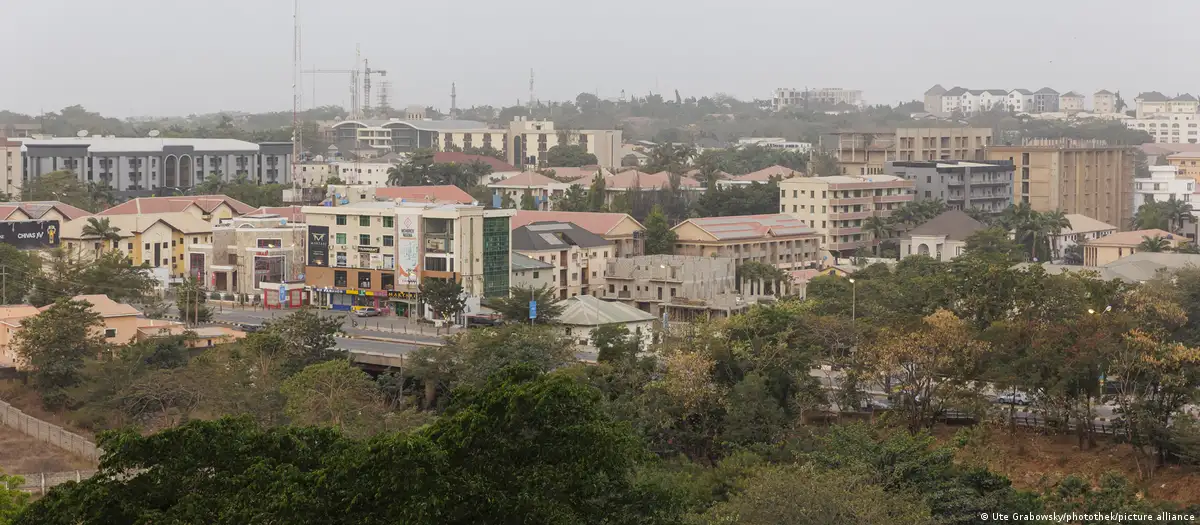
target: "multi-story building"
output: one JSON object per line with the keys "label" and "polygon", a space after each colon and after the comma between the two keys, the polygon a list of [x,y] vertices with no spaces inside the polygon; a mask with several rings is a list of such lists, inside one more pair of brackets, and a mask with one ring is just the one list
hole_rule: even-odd
{"label": "multi-story building", "polygon": [[1183,151],[1166,155],[1168,165],[1176,168],[1178,175],[1200,181],[1200,151]]}
{"label": "multi-story building", "polygon": [[0,138],[0,192],[19,199],[23,185],[24,162],[21,152],[21,143]]}
{"label": "multi-story building", "polygon": [[824,250],[836,255],[848,255],[860,248],[869,247],[874,239],[871,232],[864,227],[865,220],[871,216],[887,217],[893,210],[914,199],[914,182],[903,178],[889,175],[865,175],[861,176],[834,176],[788,179],[780,183],[780,211],[791,215],[816,231],[823,242],[822,246]]}
{"label": "multi-story building", "polygon": [[1024,113],[1034,112],[1034,93],[1027,89],[1017,88],[1009,91],[1006,104],[1009,110],[1013,112]]}
{"label": "multi-story building", "polygon": [[1035,211],[1048,211],[1061,210],[1066,213],[1078,213],[1110,224],[1127,225],[1132,217],[1133,166],[1134,148],[1126,146],[1110,146],[1105,141],[1066,139],[1029,139],[1020,145],[995,145],[987,149],[988,160],[1005,160],[1013,163],[1016,171],[1014,185],[1014,203],[1028,203]]}
{"label": "multi-story building", "polygon": [[833,106],[841,104],[859,107],[863,105],[862,90],[851,90],[839,88],[822,88],[803,90],[798,90],[794,88],[776,88],[772,103],[773,110],[778,111],[792,107],[800,107],[804,108],[810,105]]}
{"label": "multi-story building", "polygon": [[[231,219],[213,227],[211,241],[185,245],[185,274],[199,279],[213,291],[263,296],[263,304],[277,303],[278,293],[264,294],[263,282],[281,284],[287,282],[302,283],[305,270],[307,227],[275,214],[245,215]],[[301,304],[301,297],[296,297],[292,304]]]}
{"label": "multi-story building", "polygon": [[295,181],[303,188],[310,188],[323,186],[332,177],[336,175],[337,167],[336,163],[326,162],[305,162],[296,164]]}
{"label": "multi-story building", "polygon": [[389,201],[402,200],[408,202],[474,204],[476,199],[457,186],[449,185],[417,186],[387,186],[359,185],[328,185],[327,190],[327,197],[330,206],[352,206],[358,202]]}
{"label": "multi-story building", "polygon": [[943,110],[943,98],[948,90],[939,84],[936,84],[924,93],[924,111],[928,113],[940,116],[945,116]]}
{"label": "multi-story building", "polygon": [[1082,243],[1084,247],[1084,266],[1103,266],[1122,258],[1139,252],[1141,243],[1147,238],[1160,237],[1168,241],[1169,247],[1173,248],[1190,241],[1186,237],[1158,229],[1150,229],[1146,230],[1129,231],[1112,234]]}
{"label": "multi-story building", "polygon": [[[644,173],[636,170],[629,170],[604,177],[605,182],[606,204],[612,207],[619,198],[624,198],[632,191],[649,192],[671,188],[671,174],[665,171],[651,174]],[[679,177],[678,187],[682,195],[682,199],[689,204],[700,197],[706,190],[699,182],[692,178],[685,175]],[[580,184],[587,184],[587,181],[575,181]]]}
{"label": "multi-story building", "polygon": [[1073,91],[1069,91],[1059,97],[1059,110],[1064,112],[1073,113],[1080,112],[1085,110],[1085,99],[1084,95],[1077,93]]}
{"label": "multi-story building", "polygon": [[1033,108],[1032,112],[1037,113],[1050,113],[1060,111],[1060,94],[1054,89],[1048,87],[1044,87],[1033,93]]}
{"label": "multi-story building", "polygon": [[997,106],[1002,106],[1006,104],[1006,99],[1007,91],[1002,89],[979,89],[975,90],[967,90],[961,95],[958,110],[964,115],[973,115],[979,113],[990,111]]}
{"label": "multi-story building", "polygon": [[546,221],[530,223],[512,230],[512,250],[535,260],[553,265],[551,283],[561,299],[581,295],[596,295],[604,289],[605,279],[603,273],[608,259],[615,258],[616,248],[614,243],[570,222]]}
{"label": "multi-story building", "polygon": [[1190,177],[1180,175],[1178,166],[1149,166],[1150,178],[1134,178],[1133,199],[1133,209],[1136,209],[1143,204],[1153,202],[1164,202],[1172,199],[1183,202],[1191,202],[1191,196],[1195,192],[1196,180]]}
{"label": "multi-story building", "polygon": [[83,259],[93,259],[102,253],[119,252],[129,258],[134,265],[148,265],[152,273],[164,286],[171,280],[186,277],[184,255],[187,246],[211,242],[213,225],[187,212],[166,213],[125,214],[105,216],[111,227],[115,228],[118,239],[107,241],[91,235],[85,235],[83,231],[91,217],[82,217],[65,222],[62,227],[62,242],[68,254]]}
{"label": "multi-story building", "polygon": [[[646,255],[632,258],[609,261],[605,271],[607,288],[601,296],[606,300],[620,302],[640,309],[661,318],[665,313],[670,321],[686,322],[709,316],[721,318],[740,312],[756,302],[750,290],[761,283],[739,285],[736,260],[729,257],[721,257],[686,255]],[[739,289],[744,289],[747,293],[739,295]]]}
{"label": "multi-story building", "polygon": [[448,149],[487,146],[502,152],[506,152],[505,130],[490,128],[483,122],[462,120],[446,120],[357,119],[341,121],[331,126],[332,139],[339,143],[351,143],[359,150],[365,149],[375,151],[379,156],[390,152],[405,153],[424,148],[442,152]]}
{"label": "multi-story building", "polygon": [[518,252],[512,252],[511,257],[512,274],[511,283],[512,287],[527,287],[535,289],[540,289],[544,287],[553,287],[555,279],[554,272],[554,265],[550,263],[533,259]]}
{"label": "multi-story building", "polygon": [[420,306],[419,285],[425,279],[452,279],[461,284],[467,296],[467,314],[478,311],[481,297],[507,296],[511,271],[509,222],[512,212],[508,210],[485,210],[482,206],[472,205],[384,201],[380,202],[363,202],[341,207],[310,206],[302,208],[308,224],[307,258],[305,280],[313,306],[343,310],[367,306],[394,311],[399,315],[416,316]]}
{"label": "multi-story building", "polygon": [[624,213],[537,211],[517,210],[511,220],[511,227],[515,228],[537,222],[555,221],[574,224],[613,243],[615,247],[614,258],[627,258],[644,254],[644,235],[645,227],[631,216]]}
{"label": "multi-story building", "polygon": [[97,213],[98,216],[160,214],[181,212],[189,214],[198,219],[216,225],[226,220],[253,212],[254,208],[235,199],[222,195],[199,195],[197,196],[148,197],[133,199]]}
{"label": "multi-story building", "polygon": [[1147,114],[1145,118],[1128,119],[1124,121],[1126,127],[1147,132],[1156,143],[1173,144],[1196,144],[1200,138],[1200,114],[1194,113],[1157,113],[1155,114]]}
{"label": "multi-story building", "polygon": [[1069,228],[1062,230],[1059,234],[1050,236],[1050,243],[1054,260],[1060,260],[1065,256],[1067,249],[1076,245],[1113,234],[1117,232],[1118,227],[1078,214],[1065,214],[1066,218],[1070,224]]}
{"label": "multi-story building", "polygon": [[895,135],[895,160],[902,161],[937,160],[983,160],[986,147],[992,145],[994,131],[990,128],[932,128],[897,128]]}
{"label": "multi-story building", "polygon": [[293,144],[276,142],[258,144],[232,139],[151,138],[94,137],[76,138],[24,139],[24,181],[32,180],[51,172],[65,170],[73,171],[81,182],[106,185],[122,196],[148,195],[167,189],[186,190],[213,178],[228,181],[242,178],[261,184],[290,184]]}
{"label": "multi-story building", "polygon": [[888,174],[904,178],[915,183],[915,201],[938,199],[945,202],[950,209],[965,210],[976,209],[991,213],[998,213],[1009,207],[1013,201],[1013,184],[1014,166],[1006,161],[982,162],[960,161],[898,161],[887,163]]}
{"label": "multi-story building", "polygon": [[1181,114],[1194,114],[1200,111],[1200,101],[1195,97],[1186,93],[1170,98],[1157,91],[1140,93],[1135,99],[1136,115],[1138,119],[1152,118],[1158,116]]}
{"label": "multi-story building", "polygon": [[508,124],[506,139],[507,148],[507,161],[514,166],[537,167],[545,165],[545,153],[556,145],[577,145],[596,156],[599,166],[608,168],[620,166],[622,151],[622,132],[618,130],[556,130],[551,120],[530,120],[525,117],[518,117]]}
{"label": "multi-story building", "polygon": [[672,229],[678,235],[674,251],[676,255],[732,258],[738,266],[750,261],[773,265],[778,268],[786,270],[816,267],[821,259],[821,235],[811,226],[791,215],[776,214],[697,218],[687,219]]}
{"label": "multi-story building", "polygon": [[837,161],[841,174],[846,175],[866,175],[883,173],[886,162],[895,160],[896,148],[896,139],[894,133],[886,132],[879,133],[859,132],[839,132],[831,135],[827,141],[823,140],[823,146],[832,153]]}
{"label": "multi-story building", "polygon": [[527,171],[487,185],[493,191],[492,206],[497,208],[505,207],[505,203],[511,202],[511,207],[520,209],[522,200],[528,194],[533,200],[535,209],[545,211],[552,209],[553,205],[553,199],[563,195],[569,187],[577,183],[584,184],[580,181],[572,182],[562,182],[533,171]]}
{"label": "multi-story building", "polygon": [[1117,98],[1115,94],[1107,90],[1102,89],[1094,93],[1093,98],[1093,103],[1092,112],[1098,114],[1111,114],[1117,112]]}

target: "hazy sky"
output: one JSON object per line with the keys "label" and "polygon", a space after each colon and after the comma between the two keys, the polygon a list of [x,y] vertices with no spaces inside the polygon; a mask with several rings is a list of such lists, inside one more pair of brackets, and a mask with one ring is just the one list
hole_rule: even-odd
{"label": "hazy sky", "polygon": [[[834,86],[863,89],[869,104],[916,99],[933,83],[979,88],[1050,87],[1090,94],[1100,88],[1121,91],[1130,102],[1137,91],[1200,92],[1200,71],[1186,63],[1200,39],[1193,22],[1200,13],[1200,0],[1016,0],[982,3],[959,0],[766,0],[739,2],[708,0],[519,0],[355,1],[301,0],[304,68],[346,69],[353,65],[356,42],[373,67],[388,70],[394,107],[415,103],[448,109],[451,82],[458,82],[458,106],[511,104],[527,98],[529,68],[536,69],[536,96],[541,99],[568,99],[585,90],[606,97],[678,89],[684,97],[724,92],[743,98],[768,98],[775,87]],[[108,115],[177,115],[225,110],[265,111],[291,109],[292,0],[0,0],[0,108],[31,113],[77,104]],[[349,104],[347,76],[321,74],[316,83],[316,104]],[[314,103],[312,79],[305,75],[304,106]]]}

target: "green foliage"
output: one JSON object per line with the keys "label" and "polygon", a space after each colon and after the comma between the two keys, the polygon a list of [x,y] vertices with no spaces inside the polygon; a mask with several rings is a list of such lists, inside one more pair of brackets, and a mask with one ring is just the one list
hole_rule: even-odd
{"label": "green foliage", "polygon": [[31,498],[30,494],[18,489],[25,481],[19,476],[12,476],[6,475],[0,472],[0,525],[9,525],[13,523],[15,519],[28,504]]}
{"label": "green foliage", "polygon": [[421,284],[419,288],[422,297],[427,304],[433,309],[434,315],[444,320],[452,320],[462,313],[465,307],[465,302],[462,285],[452,279],[444,279],[426,278]]}
{"label": "green foliage", "polygon": [[420,149],[412,152],[406,162],[390,169],[388,173],[388,185],[400,186],[454,185],[466,190],[477,186],[482,178],[490,174],[492,170],[490,165],[477,160],[469,163],[435,163],[434,158],[434,151],[430,149]]}
{"label": "green foliage", "polygon": [[219,176],[215,176],[206,178],[190,191],[194,194],[201,195],[224,195],[242,202],[254,207],[275,206],[282,206],[283,191],[286,187],[282,184],[268,182],[261,183],[250,180],[244,174],[230,180],[224,180]]}
{"label": "green foliage", "polygon": [[565,307],[558,298],[555,288],[546,285],[538,289],[527,286],[515,286],[511,288],[509,296],[494,299],[489,307],[499,313],[505,321],[512,323],[530,323],[529,315],[529,300],[537,300],[537,318],[532,321],[536,324],[551,324],[555,323]]}
{"label": "green foliage", "polygon": [[553,167],[570,167],[593,166],[597,165],[598,161],[595,155],[587,152],[585,147],[578,145],[568,145],[560,144],[548,149],[545,154],[545,165]]}
{"label": "green foliage", "polygon": [[78,176],[70,170],[60,170],[41,175],[25,186],[20,195],[22,201],[58,201],[93,212],[98,212],[112,205],[113,201],[111,191],[108,187],[90,183],[86,184],[78,180]]}
{"label": "green foliage", "polygon": [[[147,266],[134,266],[126,256],[117,251],[105,253],[94,260],[77,260],[61,249],[52,251],[43,269],[32,275],[33,289],[29,296],[30,303],[38,307],[49,304],[60,298],[80,295],[103,294],[118,302],[140,302],[152,294],[157,282],[150,274]],[[9,286],[13,286],[15,281],[10,278]]]}
{"label": "green foliage", "polygon": [[1015,263],[1023,260],[1023,248],[1011,239],[1008,231],[998,227],[991,227],[977,232],[966,238],[966,251],[974,256],[1001,261],[1008,261]]}
{"label": "green foliage", "polygon": [[1138,246],[1138,251],[1149,252],[1161,252],[1168,251],[1171,246],[1171,241],[1168,239],[1160,235],[1155,235],[1154,237],[1144,236],[1142,241]]}
{"label": "green foliage", "polygon": [[809,160],[808,156],[797,152],[766,148],[756,145],[751,145],[738,148],[724,149],[710,149],[699,154],[691,163],[702,171],[706,168],[734,175],[742,175],[777,165],[792,169],[801,173],[806,172]]}
{"label": "green foliage", "polygon": [[525,191],[521,196],[520,205],[520,209],[528,211],[537,209],[534,197],[530,191]]}
{"label": "green foliage", "polygon": [[344,360],[347,356],[345,352],[337,349],[335,336],[341,329],[342,320],[335,317],[324,316],[316,310],[309,308],[302,308],[264,326],[264,332],[278,335],[286,350],[286,356],[279,366],[285,376],[307,367],[328,361]]}
{"label": "green foliage", "polygon": [[572,185],[560,196],[553,197],[552,202],[552,208],[557,211],[561,211],[584,212],[593,211],[590,207],[591,203],[586,190],[580,186],[576,185]]}
{"label": "green foliage", "polygon": [[85,238],[99,238],[102,244],[102,248],[99,253],[103,253],[103,247],[107,246],[114,241],[119,241],[121,237],[120,232],[120,228],[112,226],[108,217],[101,218],[89,217],[81,232]]}
{"label": "green foliage", "polygon": [[66,394],[67,389],[80,383],[85,360],[99,355],[107,349],[102,320],[89,302],[61,299],[39,314],[21,321],[21,328],[15,335],[13,344],[17,355],[30,366],[34,385],[46,406],[56,408],[66,406],[71,401]]}
{"label": "green foliage", "polygon": [[38,252],[21,250],[9,244],[0,244],[0,266],[8,276],[4,278],[4,286],[0,288],[0,300],[4,305],[22,304],[30,294],[34,286],[41,278],[42,260]]}
{"label": "green foliage", "polygon": [[201,281],[193,277],[185,277],[181,283],[175,288],[175,302],[181,319],[190,324],[209,322],[212,318],[212,310],[207,305],[208,295]]}
{"label": "green foliage", "polygon": [[779,193],[778,184],[773,181],[765,184],[755,183],[748,185],[734,185],[723,188],[719,186],[708,188],[699,198],[692,207],[691,214],[696,217],[715,217],[760,214],[768,214],[779,213]]}
{"label": "green foliage", "polygon": [[309,426],[330,426],[345,434],[353,436],[367,436],[377,429],[383,416],[382,393],[371,377],[345,360],[335,360],[310,365],[283,382],[280,391],[286,398],[285,412],[294,424]]}
{"label": "green foliage", "polygon": [[626,362],[635,359],[641,349],[641,341],[637,334],[631,334],[624,325],[616,324],[598,326],[592,332],[591,345],[598,350],[597,361],[601,363]]}
{"label": "green foliage", "polygon": [[644,222],[645,228],[645,243],[644,250],[646,255],[663,254],[673,254],[677,235],[671,228],[660,206],[655,206]]}
{"label": "green foliage", "polygon": [[589,203],[589,207],[588,211],[592,211],[596,212],[607,211],[606,206],[606,185],[605,180],[602,174],[598,172],[593,178],[587,193]]}

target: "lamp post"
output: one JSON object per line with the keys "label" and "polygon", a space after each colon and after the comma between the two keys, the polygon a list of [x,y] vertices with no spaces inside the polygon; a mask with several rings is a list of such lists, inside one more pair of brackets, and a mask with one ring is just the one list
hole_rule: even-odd
{"label": "lamp post", "polygon": [[854,278],[847,279],[852,286],[852,326],[854,325],[856,318],[856,282]]}

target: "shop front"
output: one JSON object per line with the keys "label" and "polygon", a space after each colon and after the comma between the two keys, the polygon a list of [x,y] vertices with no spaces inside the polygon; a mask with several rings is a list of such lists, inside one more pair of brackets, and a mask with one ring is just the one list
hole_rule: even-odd
{"label": "shop front", "polygon": [[418,317],[420,298],[419,292],[415,291],[390,290],[388,292],[388,301],[390,307],[397,317]]}
{"label": "shop front", "polygon": [[305,283],[310,293],[311,303],[313,307],[349,311],[359,307],[371,307],[384,311],[390,310],[388,291],[385,287],[390,288],[395,274],[387,270],[381,270],[335,267],[331,268],[309,266],[305,276]]}

